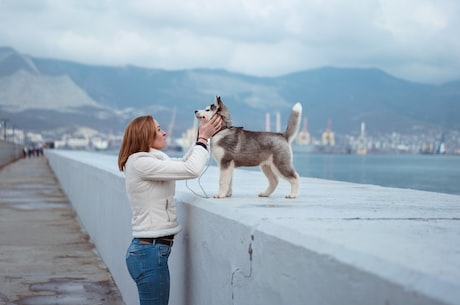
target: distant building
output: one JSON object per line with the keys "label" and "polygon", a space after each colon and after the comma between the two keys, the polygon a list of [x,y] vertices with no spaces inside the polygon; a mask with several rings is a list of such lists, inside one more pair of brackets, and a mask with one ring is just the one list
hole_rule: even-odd
{"label": "distant building", "polygon": [[362,155],[368,154],[367,153],[367,142],[365,132],[365,124],[363,121],[361,124],[361,132],[357,142],[357,148],[356,153]]}
{"label": "distant building", "polygon": [[322,137],[322,145],[327,146],[334,146],[335,144],[335,136],[333,131],[332,130],[332,123],[330,119],[329,118],[328,124],[328,128],[323,132]]}
{"label": "distant building", "polygon": [[303,129],[299,132],[297,137],[296,140],[296,144],[299,145],[310,145],[311,141],[310,133],[308,132],[307,125],[307,119],[308,118],[304,117],[303,124]]}

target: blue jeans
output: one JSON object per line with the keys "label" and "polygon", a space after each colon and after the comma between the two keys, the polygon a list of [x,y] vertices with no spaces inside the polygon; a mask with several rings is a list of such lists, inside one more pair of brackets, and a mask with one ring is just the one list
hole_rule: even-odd
{"label": "blue jeans", "polygon": [[126,258],[126,262],[129,273],[137,285],[140,301],[140,305],[167,305],[169,300],[170,282],[170,277],[168,265],[168,260],[171,250],[171,246],[160,244],[141,244],[138,239],[133,239],[127,251]]}

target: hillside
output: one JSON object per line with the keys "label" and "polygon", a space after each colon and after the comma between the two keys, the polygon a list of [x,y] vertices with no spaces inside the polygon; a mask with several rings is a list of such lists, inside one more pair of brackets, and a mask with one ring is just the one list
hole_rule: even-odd
{"label": "hillside", "polygon": [[310,133],[318,133],[325,129],[330,118],[334,130],[338,133],[358,133],[361,121],[365,121],[369,133],[410,132],[415,130],[436,128],[449,129],[460,129],[460,81],[437,85],[415,83],[396,78],[378,69],[348,69],[328,67],[269,78],[256,77],[219,70],[204,69],[171,71],[130,66],[120,67],[92,66],[60,60],[37,58],[19,53],[10,48],[0,48],[0,116],[11,118],[23,129],[36,130],[83,126],[115,132],[122,131],[132,117],[141,114],[152,113],[165,128],[170,122],[173,110],[177,110],[174,131],[176,136],[193,124],[195,109],[203,108],[212,102],[215,95],[220,95],[232,112],[233,124],[251,129],[264,129],[265,112],[275,113],[279,110],[284,125],[292,105],[296,102],[302,102]]}

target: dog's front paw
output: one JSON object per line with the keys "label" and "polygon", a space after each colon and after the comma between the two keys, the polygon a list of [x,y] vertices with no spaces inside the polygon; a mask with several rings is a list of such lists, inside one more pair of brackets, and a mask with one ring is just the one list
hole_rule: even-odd
{"label": "dog's front paw", "polygon": [[230,191],[227,192],[227,193],[220,191],[212,197],[220,199],[221,198],[231,197],[232,196],[232,192]]}
{"label": "dog's front paw", "polygon": [[295,199],[297,197],[296,194],[288,194],[284,197],[287,199]]}

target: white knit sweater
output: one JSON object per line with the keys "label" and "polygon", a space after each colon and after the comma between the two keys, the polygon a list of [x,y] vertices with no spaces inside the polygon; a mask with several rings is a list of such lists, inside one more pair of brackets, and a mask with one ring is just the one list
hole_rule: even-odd
{"label": "white knit sweater", "polygon": [[184,157],[179,159],[171,158],[164,153],[155,149],[151,149],[149,153],[143,152],[136,153],[131,155],[126,162],[124,171],[125,175],[125,181],[128,198],[132,209],[132,223],[133,237],[142,238],[155,238],[169,235],[173,235],[181,231],[181,226],[177,223],[175,199],[175,180],[197,178],[209,160],[209,154],[207,150],[201,146],[195,144],[187,153]]}

